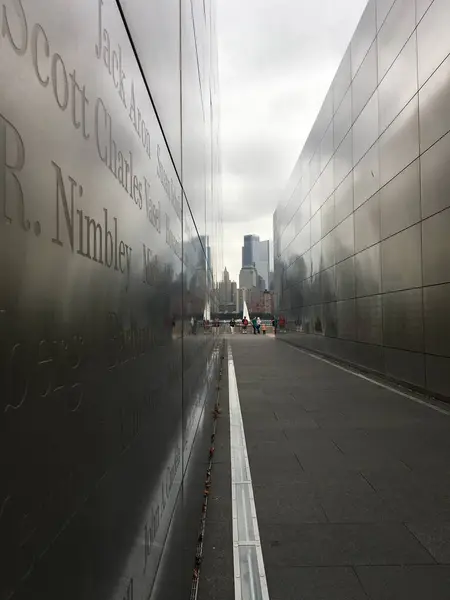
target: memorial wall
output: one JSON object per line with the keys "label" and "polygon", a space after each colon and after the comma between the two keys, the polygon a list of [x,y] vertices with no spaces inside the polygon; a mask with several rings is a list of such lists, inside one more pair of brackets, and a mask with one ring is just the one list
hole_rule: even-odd
{"label": "memorial wall", "polygon": [[446,0],[370,0],[347,50],[293,172],[286,191],[274,216],[274,234],[278,312],[288,318],[288,341],[340,358],[449,399],[450,393],[450,127],[450,3]]}
{"label": "memorial wall", "polygon": [[201,320],[206,305],[215,306],[214,282],[221,269],[221,213],[216,32],[213,3],[200,0],[3,0],[0,4],[0,510],[0,599],[128,600],[182,598],[190,591],[211,423],[211,404],[215,401],[220,355],[217,339],[191,327],[191,320]]}

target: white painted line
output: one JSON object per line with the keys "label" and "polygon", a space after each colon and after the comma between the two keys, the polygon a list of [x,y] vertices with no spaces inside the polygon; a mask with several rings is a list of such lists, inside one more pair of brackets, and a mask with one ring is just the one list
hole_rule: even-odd
{"label": "white painted line", "polygon": [[423,406],[450,417],[450,411],[444,408],[432,403],[432,401],[426,401],[390,386],[370,377],[354,371],[325,358],[307,351],[299,347],[289,343],[290,347],[312,358],[325,363],[345,372],[372,383],[377,386],[385,389]]}
{"label": "white painted line", "polygon": [[230,428],[232,506],[233,526],[233,554],[235,593],[235,600],[269,600],[268,589],[261,546],[249,463],[238,390],[233,358],[230,344],[228,344],[228,372],[229,394]]}

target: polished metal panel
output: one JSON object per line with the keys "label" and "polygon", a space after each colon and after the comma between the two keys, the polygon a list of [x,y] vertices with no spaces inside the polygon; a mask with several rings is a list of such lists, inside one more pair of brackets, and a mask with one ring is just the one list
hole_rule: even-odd
{"label": "polished metal panel", "polygon": [[337,149],[348,132],[352,124],[352,90],[349,88],[336,112],[333,120],[334,134],[334,149]]}
{"label": "polished metal panel", "polygon": [[431,217],[423,221],[422,226],[423,254],[423,284],[427,285],[450,282],[450,262],[449,258],[450,254],[450,208]]}
{"label": "polished metal panel", "polygon": [[450,134],[448,134],[420,156],[421,180],[421,203],[422,217],[425,218],[450,206]]}
{"label": "polished metal panel", "polygon": [[321,172],[323,171],[331,159],[333,155],[334,150],[333,131],[333,124],[331,121],[331,114],[330,117],[330,123],[325,133],[321,143],[320,158],[320,168]]}
{"label": "polished metal panel", "polygon": [[335,239],[334,230],[332,232],[326,235],[322,240],[322,262],[321,269],[325,269],[335,264]]}
{"label": "polished metal panel", "polygon": [[353,164],[356,165],[378,138],[379,134],[378,98],[378,91],[375,92],[367,104],[354,124],[352,129],[353,135]]}
{"label": "polished metal panel", "polygon": [[350,215],[353,209],[353,197],[354,193],[353,170],[344,180],[336,190],[334,194],[335,198],[335,220],[336,224],[341,223],[346,217]]}
{"label": "polished metal panel", "polygon": [[420,147],[421,153],[425,151],[445,134],[450,131],[450,55],[439,67],[421,89],[419,93],[420,129]]}
{"label": "polished metal panel", "polygon": [[414,352],[392,348],[384,348],[385,369],[386,373],[389,377],[423,388],[425,387],[425,362],[423,353]]}
{"label": "polished metal panel", "polygon": [[321,176],[320,180],[322,184],[322,193],[323,203],[331,195],[334,190],[334,166],[333,161],[330,161],[324,170]]}
{"label": "polished metal panel", "polygon": [[198,47],[197,32],[192,16],[190,2],[181,2],[181,14],[182,88],[182,142],[183,184],[189,206],[194,216],[200,236],[205,236],[207,232],[207,216],[205,210],[208,206],[205,195],[207,188],[205,168],[207,161],[205,153],[205,137],[198,134],[205,130],[206,106],[203,98],[199,78]]}
{"label": "polished metal panel", "polygon": [[309,292],[310,303],[315,305],[320,304],[321,300],[321,278],[319,273],[312,275],[310,282],[310,294]]}
{"label": "polished metal panel", "polygon": [[[315,306],[302,314],[310,335],[292,333],[291,342],[371,368],[402,381],[450,398],[450,317],[450,260],[450,49],[450,3],[446,0],[377,0],[375,12],[373,2],[369,3],[327,95],[327,111],[322,111],[298,162],[307,165],[319,152],[322,170],[311,193],[312,214],[318,213],[311,225],[314,230],[311,253],[312,271],[317,275],[303,289],[303,301]],[[324,116],[329,116],[330,95],[333,99],[335,113],[333,119],[334,156],[328,164],[330,128],[326,140],[321,139],[329,126]],[[281,285],[275,290],[289,315],[289,290]],[[329,282],[334,262],[335,287]],[[275,259],[282,270],[285,258]],[[356,313],[352,312],[352,301],[356,296]],[[373,54],[376,48],[378,61],[376,66]],[[275,231],[275,248],[280,245]],[[378,77],[375,90],[374,75]],[[374,22],[379,30],[375,35]]]}
{"label": "polished metal panel", "polygon": [[415,0],[396,0],[384,23],[379,32],[378,39],[378,71],[379,81],[381,81],[415,28]]}
{"label": "polished metal panel", "polygon": [[[123,2],[123,13],[115,0],[4,1],[1,14],[0,93],[0,346],[1,428],[0,506],[1,598],[87,600],[149,597],[165,555],[172,550],[178,579],[162,578],[163,589],[170,587],[175,598],[189,593],[198,531],[192,516],[204,482],[204,462],[209,445],[211,404],[217,390],[218,342],[211,336],[193,334],[190,318],[201,319],[207,296],[213,297],[214,282],[207,276],[205,248],[199,238],[179,178],[180,128],[179,5],[171,1],[141,5],[144,30],[135,11],[139,3]],[[212,142],[213,126],[196,132],[203,144]],[[207,196],[218,220],[218,197]],[[208,164],[209,178],[215,188],[217,171]],[[220,238],[211,234],[209,247],[218,249]],[[203,190],[203,213],[206,208],[206,183]],[[209,80],[218,81],[215,66]],[[174,514],[182,515],[174,526]],[[214,97],[211,110],[218,108]]]}
{"label": "polished metal panel", "polygon": [[294,216],[301,202],[302,184],[301,179],[296,186],[283,211],[283,222],[286,223],[291,220]]}
{"label": "polished metal panel", "polygon": [[381,244],[382,266],[382,286],[383,292],[387,292],[422,286],[422,260],[421,225],[418,224],[395,235],[385,240]]}
{"label": "polished metal panel", "polygon": [[383,336],[382,319],[382,296],[376,295],[374,296],[369,296],[357,299],[356,304],[357,336],[358,341],[372,344],[381,345]]}
{"label": "polished metal panel", "polygon": [[322,314],[323,318],[322,329],[322,333],[326,336],[330,338],[337,336],[337,302],[329,302],[323,305],[323,310]]}
{"label": "polished metal panel", "polygon": [[421,216],[420,195],[420,181],[419,160],[416,160],[380,190],[381,218],[381,234],[382,238],[388,237],[420,221]]}
{"label": "polished metal panel", "polygon": [[341,300],[355,297],[356,293],[355,280],[355,273],[354,258],[353,256],[336,265],[336,299]]}
{"label": "polished metal panel", "polygon": [[381,185],[385,184],[416,158],[419,154],[418,99],[417,94],[398,116],[383,134],[380,139],[380,163]]}
{"label": "polished metal panel", "polygon": [[352,132],[350,131],[344,139],[334,156],[334,182],[336,188],[339,185],[352,169],[353,159]]}
{"label": "polished metal panel", "polygon": [[433,2],[433,0],[416,0],[416,22],[419,23],[419,22],[423,17],[425,13]]}
{"label": "polished metal panel", "polygon": [[370,98],[378,85],[377,68],[377,42],[374,40],[357,73],[354,78],[351,89],[352,91],[352,122],[355,121]]}
{"label": "polished metal panel", "polygon": [[428,389],[433,393],[439,394],[445,397],[450,397],[450,358],[430,355],[425,355],[426,361],[426,384]]}
{"label": "polished metal panel", "polygon": [[337,323],[338,337],[344,339],[349,339],[353,340],[356,339],[356,301],[353,299],[337,302]]}
{"label": "polished metal panel", "polygon": [[450,302],[450,284],[432,286],[424,289],[424,316],[425,338],[425,348],[426,352],[450,357],[450,314],[449,310]]}
{"label": "polished metal panel", "polygon": [[367,249],[359,253],[355,256],[355,269],[356,291],[356,296],[366,296],[380,293],[381,289],[381,267],[380,244],[378,244]]}
{"label": "polished metal panel", "polygon": [[[336,112],[350,86],[352,78],[351,65],[351,59],[350,46],[349,46],[343,57],[336,74],[331,89],[333,94],[334,110]],[[351,98],[351,90],[349,95]]]}
{"label": "polished metal panel", "polygon": [[321,272],[321,302],[327,303],[332,301],[336,299],[336,283],[335,266]]}
{"label": "polished metal panel", "polygon": [[310,162],[310,176],[312,184],[317,185],[316,183],[321,171],[320,154],[320,147],[319,147],[316,152],[313,156]]}
{"label": "polished metal panel", "polygon": [[308,222],[311,216],[310,209],[310,196],[308,196],[303,202],[299,208],[294,216],[295,229],[295,233],[299,233],[304,227]]}
{"label": "polished metal panel", "polygon": [[401,52],[379,86],[379,120],[380,134],[385,130],[417,92],[417,54],[416,35],[414,33],[403,48]]}
{"label": "polished metal panel", "polygon": [[407,349],[420,352],[423,351],[424,340],[423,329],[423,322],[422,289],[413,289],[404,291],[385,294],[382,296],[383,300],[383,339],[384,345],[403,349]]}
{"label": "polished metal panel", "polygon": [[323,315],[324,311],[328,310],[329,312],[330,307],[326,305],[320,305],[315,305],[310,308],[310,322],[311,332],[316,334],[323,335],[324,331],[324,322]]}
{"label": "polished metal panel", "polygon": [[369,0],[350,44],[351,52],[352,75],[354,78],[368,51],[370,46],[376,35],[376,4],[375,0]]}
{"label": "polished metal panel", "polygon": [[335,258],[336,262],[339,262],[350,256],[354,253],[354,215],[352,214],[334,230],[335,248]]}
{"label": "polished metal panel", "polygon": [[301,258],[302,261],[304,265],[305,271],[305,277],[309,279],[312,275],[311,251],[312,250],[308,250]]}
{"label": "polished metal panel", "polygon": [[179,175],[181,175],[181,121],[180,117],[181,103],[180,74],[180,0],[157,0],[150,3],[145,0],[120,0],[131,36],[148,84],[151,89],[152,97],[154,102]]}
{"label": "polished metal panel", "polygon": [[334,228],[335,222],[335,202],[334,195],[331,195],[328,199],[323,205],[321,209],[322,231],[322,235],[326,235],[328,233]]}
{"label": "polished metal panel", "polygon": [[388,14],[391,9],[392,5],[394,4],[395,0],[377,0],[376,6],[377,16],[377,27],[379,31]]}
{"label": "polished metal panel", "polygon": [[316,245],[312,246],[311,251],[311,271],[312,275],[319,273],[322,268],[321,263],[321,242],[319,241]]}
{"label": "polished metal panel", "polygon": [[302,307],[304,303],[303,298],[303,294],[302,292],[303,288],[302,283],[294,283],[290,289],[290,294],[291,306],[294,308]]}
{"label": "polished metal panel", "polygon": [[311,190],[310,196],[311,206],[311,215],[315,215],[322,205],[325,199],[323,196],[323,190],[322,179],[319,179],[314,185]]}
{"label": "polished metal panel", "polygon": [[354,208],[357,208],[370,197],[377,192],[380,186],[380,172],[379,149],[378,141],[374,145],[355,168],[354,171]]}
{"label": "polished metal panel", "polygon": [[289,247],[290,253],[294,259],[299,256],[303,254],[309,249],[311,245],[310,228],[308,224],[294,239]]}
{"label": "polished metal panel", "polygon": [[417,29],[418,49],[418,62],[419,86],[422,86],[443,60],[447,57],[450,52],[450,4],[445,0],[434,0],[430,7],[418,25]]}
{"label": "polished metal panel", "polygon": [[[312,130],[313,133],[317,140],[321,140],[325,135],[330,123],[331,123],[334,112],[334,104],[332,90],[329,90],[327,93],[320,109]],[[320,147],[319,143],[316,145]]]}
{"label": "polished metal panel", "polygon": [[354,212],[355,224],[355,251],[358,252],[380,241],[381,231],[380,204],[380,195],[377,193]]}
{"label": "polished metal panel", "polygon": [[311,245],[313,245],[320,241],[322,237],[322,224],[321,209],[311,218],[310,224],[311,230]]}

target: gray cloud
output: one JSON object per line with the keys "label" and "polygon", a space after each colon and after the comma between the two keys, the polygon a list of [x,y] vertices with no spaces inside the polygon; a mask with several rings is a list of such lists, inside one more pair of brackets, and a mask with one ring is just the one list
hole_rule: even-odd
{"label": "gray cloud", "polygon": [[237,277],[240,267],[242,238],[245,233],[255,233],[264,238],[272,237],[272,215],[280,196],[322,103],[336,70],[368,0],[267,0],[221,0],[218,5],[219,60],[220,69],[224,240],[224,260],[233,278]]}

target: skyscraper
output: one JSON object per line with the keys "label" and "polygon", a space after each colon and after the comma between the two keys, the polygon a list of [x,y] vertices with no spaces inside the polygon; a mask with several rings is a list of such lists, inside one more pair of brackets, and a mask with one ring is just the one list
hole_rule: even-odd
{"label": "skyscraper", "polygon": [[269,240],[265,241],[260,241],[256,242],[255,247],[255,251],[254,264],[258,273],[263,280],[262,287],[262,291],[269,288],[270,257],[270,244]]}
{"label": "skyscraper", "polygon": [[251,234],[244,236],[244,245],[242,248],[242,267],[253,266],[255,262],[255,258],[257,250],[256,249],[260,239],[258,236]]}
{"label": "skyscraper", "polygon": [[242,267],[254,266],[263,280],[262,287],[262,291],[269,286],[270,256],[270,242],[267,240],[261,242],[259,236],[258,236],[252,234],[244,236],[244,245],[242,248]]}
{"label": "skyscraper", "polygon": [[231,284],[229,274],[226,266],[223,273],[223,280],[219,284],[219,300],[221,304],[231,303]]}

